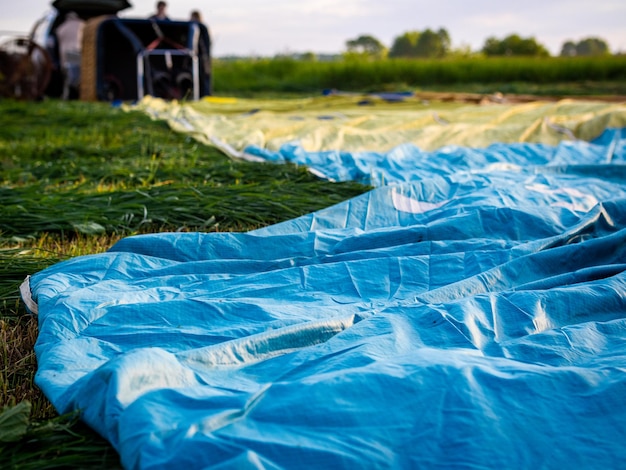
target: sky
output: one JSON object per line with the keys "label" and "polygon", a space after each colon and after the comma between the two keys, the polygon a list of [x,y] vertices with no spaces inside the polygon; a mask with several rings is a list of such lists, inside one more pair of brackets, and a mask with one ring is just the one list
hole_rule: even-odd
{"label": "sky", "polygon": [[[333,54],[345,51],[347,41],[364,34],[373,36],[389,48],[395,38],[408,31],[445,28],[450,35],[453,48],[467,47],[478,51],[488,37],[503,38],[514,33],[524,37],[533,37],[555,55],[559,53],[564,42],[570,40],[576,42],[588,37],[599,37],[608,42],[611,52],[626,51],[626,0],[527,0],[523,2],[500,0],[441,0],[437,2],[417,0],[311,0],[297,2],[292,0],[229,0],[221,3],[203,0],[169,0],[168,13],[172,19],[187,20],[192,9],[199,9],[211,32],[213,56],[272,56],[279,54],[307,52]],[[29,32],[36,20],[51,8],[51,0],[1,0],[0,37],[5,37],[7,32]],[[133,7],[120,13],[122,17],[145,18],[154,11],[156,0],[129,0]]]}

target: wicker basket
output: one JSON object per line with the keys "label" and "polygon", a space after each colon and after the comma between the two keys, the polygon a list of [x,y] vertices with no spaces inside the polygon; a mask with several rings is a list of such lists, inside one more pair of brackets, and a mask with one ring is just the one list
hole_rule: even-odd
{"label": "wicker basket", "polygon": [[115,16],[109,15],[104,15],[87,20],[83,30],[81,69],[80,94],[80,99],[86,101],[98,101],[97,90],[97,67],[98,63],[97,50],[97,42],[98,30],[102,22]]}

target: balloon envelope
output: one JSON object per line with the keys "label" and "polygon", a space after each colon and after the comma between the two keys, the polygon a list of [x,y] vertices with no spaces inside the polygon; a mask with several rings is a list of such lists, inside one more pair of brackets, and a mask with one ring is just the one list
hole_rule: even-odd
{"label": "balloon envelope", "polygon": [[51,5],[58,10],[64,12],[70,11],[83,12],[96,12],[99,14],[113,14],[132,6],[127,0],[55,0]]}

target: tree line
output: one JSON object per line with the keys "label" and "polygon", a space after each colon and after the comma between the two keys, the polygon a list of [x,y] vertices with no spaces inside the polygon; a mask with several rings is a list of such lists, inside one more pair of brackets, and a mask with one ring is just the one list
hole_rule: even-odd
{"label": "tree line", "polygon": [[[370,35],[362,35],[356,38],[346,41],[346,56],[363,56],[375,58],[425,58],[429,59],[442,58],[453,55],[459,55],[468,56],[474,54],[467,48],[452,51],[450,36],[445,27],[435,31],[429,28],[422,31],[408,31],[396,37],[389,49],[376,38]],[[533,37],[522,37],[517,34],[511,34],[503,38],[488,37],[479,53],[488,56],[522,56],[545,57],[550,56],[548,49]],[[566,57],[583,56],[597,56],[610,54],[609,45],[604,39],[597,37],[589,37],[576,42],[569,40],[562,45],[560,56]]]}

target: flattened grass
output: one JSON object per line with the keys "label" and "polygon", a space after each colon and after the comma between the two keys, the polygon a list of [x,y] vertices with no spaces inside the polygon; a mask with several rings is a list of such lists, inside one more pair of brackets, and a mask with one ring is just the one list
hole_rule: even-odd
{"label": "flattened grass", "polygon": [[[320,180],[304,169],[289,165],[262,164],[233,161],[216,149],[198,143],[189,137],[171,132],[164,123],[153,121],[141,113],[125,112],[106,103],[63,102],[54,100],[32,103],[3,100],[0,104],[0,335],[1,339],[0,404],[6,414],[0,413],[0,468],[114,468],[119,466],[118,456],[108,443],[78,422],[76,418],[59,416],[33,382],[37,364],[33,349],[37,335],[37,319],[27,313],[19,298],[19,286],[26,276],[69,257],[102,252],[122,237],[138,233],[182,230],[193,231],[245,231],[287,220],[353,197],[370,189],[357,183],[332,183]],[[25,418],[17,435],[3,432],[10,428],[5,416]]]}

